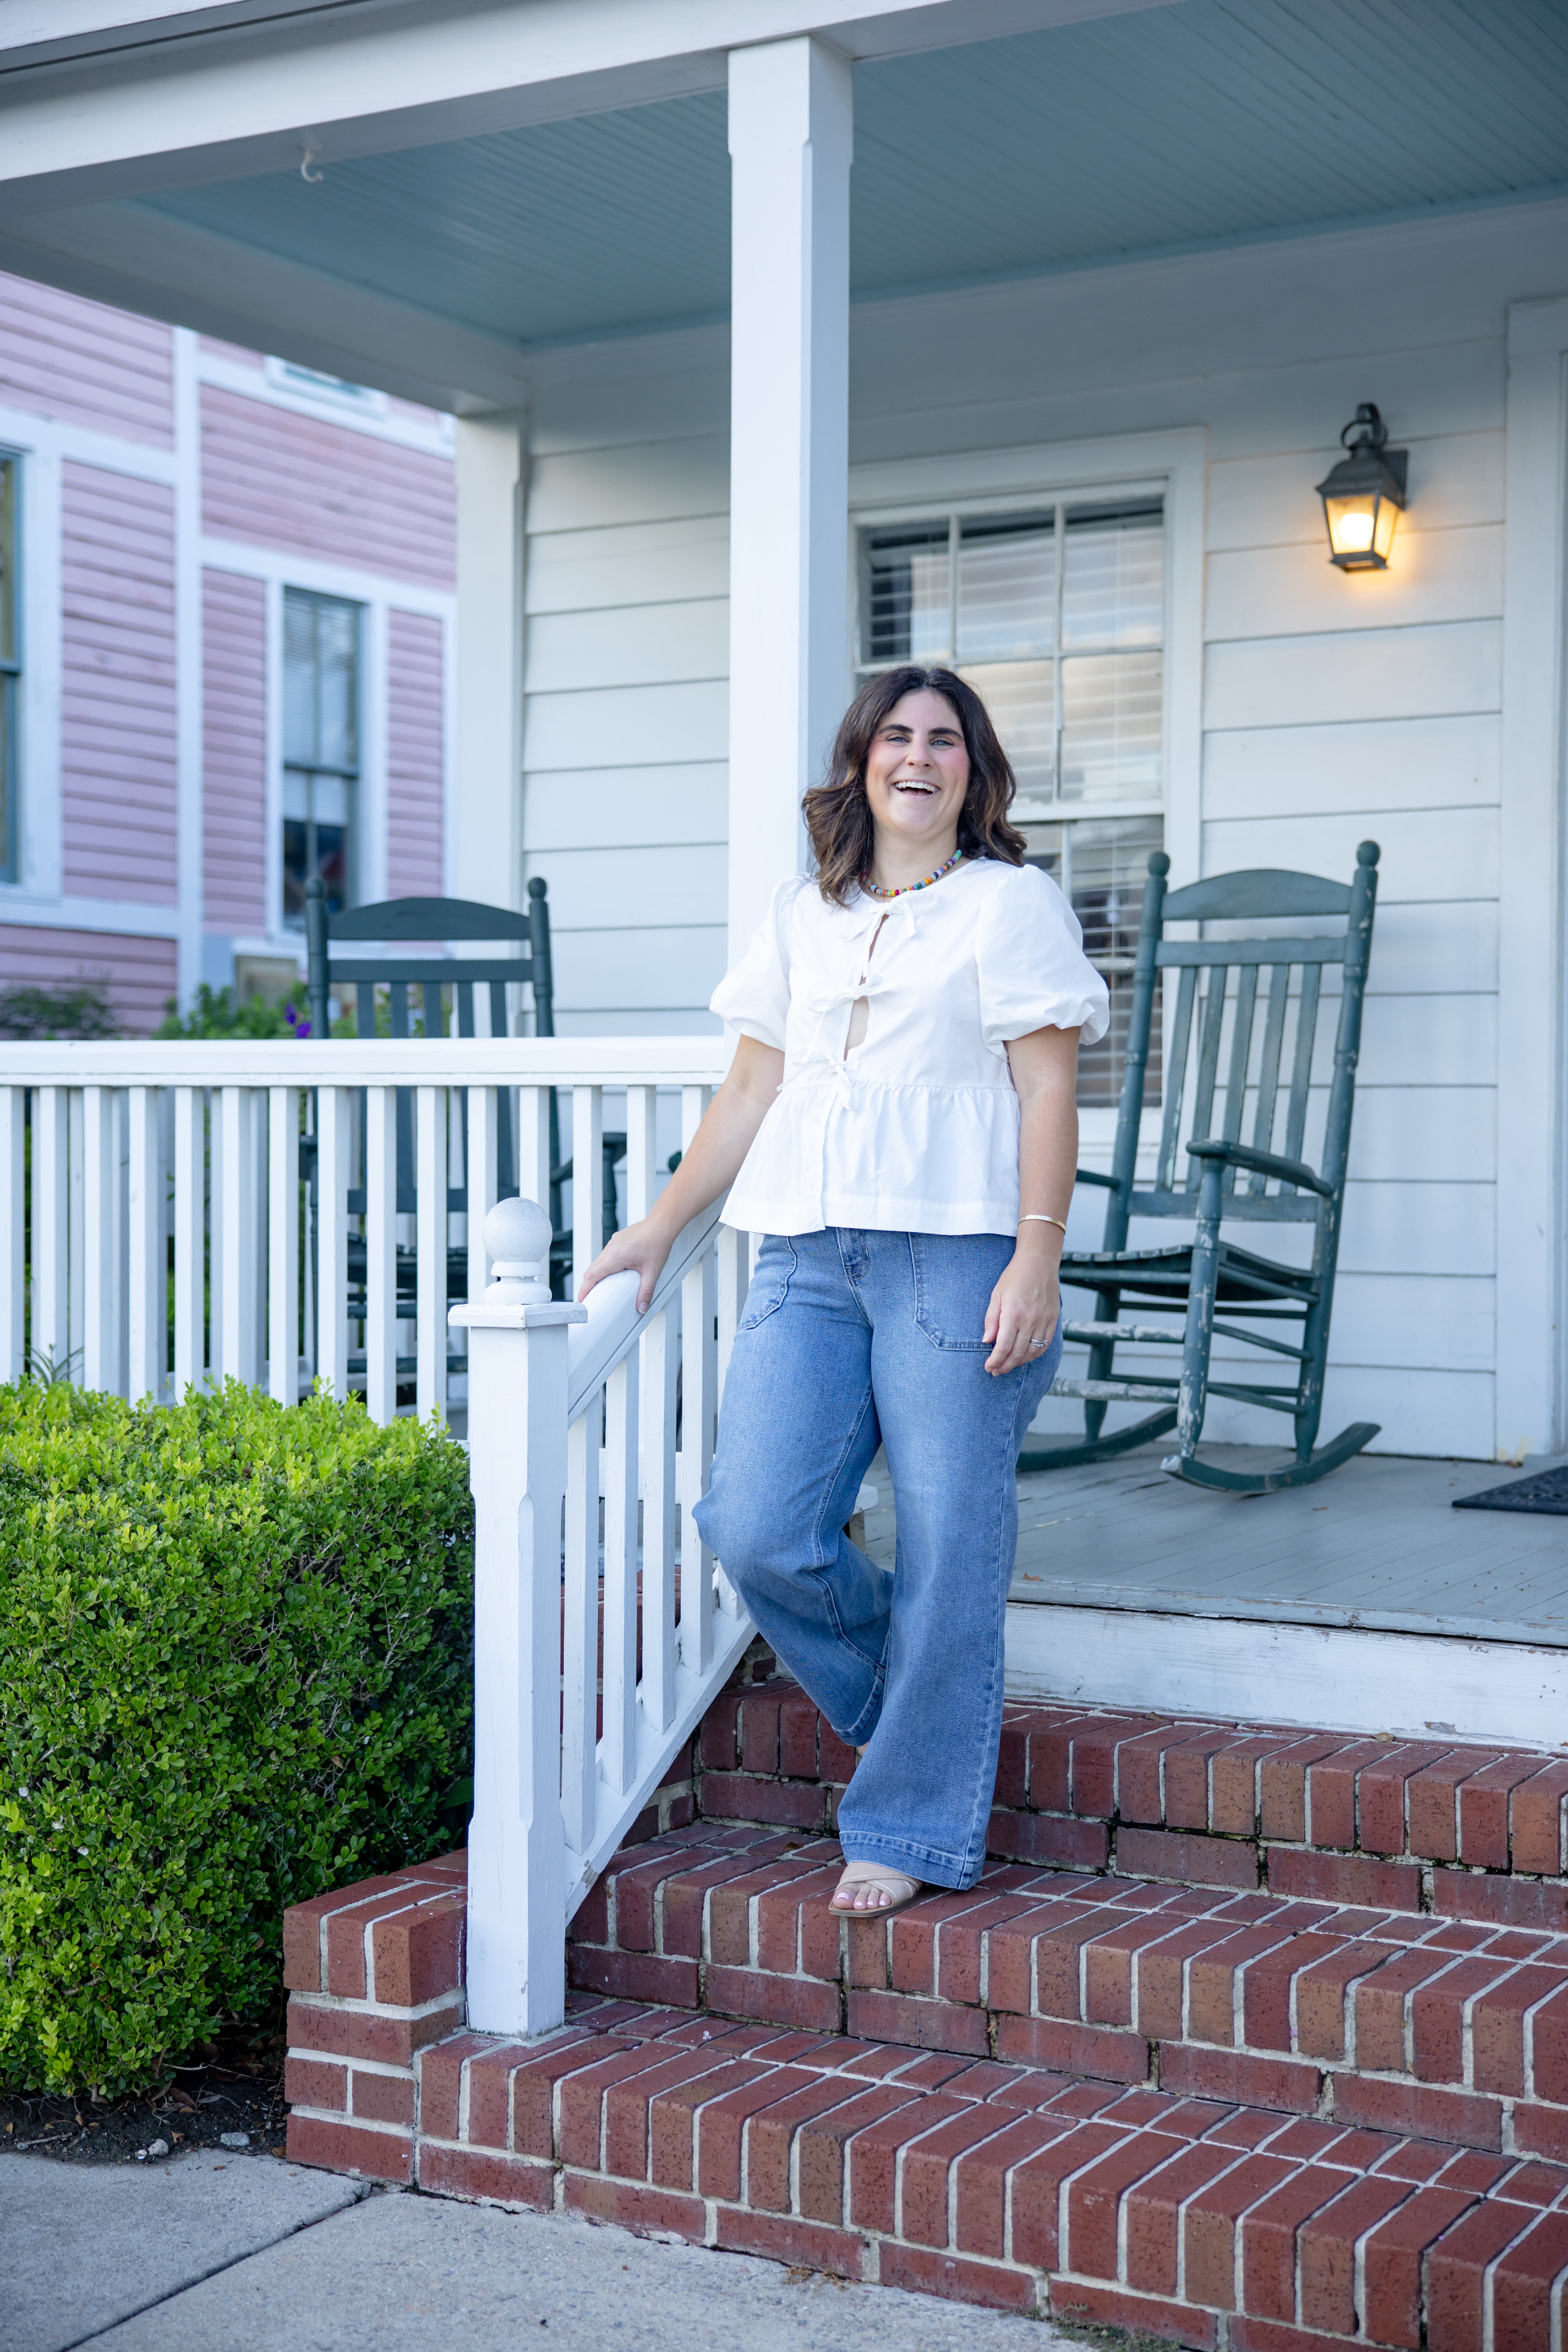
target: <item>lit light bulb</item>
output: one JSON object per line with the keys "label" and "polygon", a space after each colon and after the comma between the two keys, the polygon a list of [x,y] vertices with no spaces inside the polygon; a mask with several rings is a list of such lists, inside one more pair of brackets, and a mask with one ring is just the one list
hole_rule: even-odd
{"label": "lit light bulb", "polygon": [[1341,507],[1335,515],[1333,535],[1335,543],[1342,551],[1354,551],[1370,548],[1373,542],[1373,517],[1370,509],[1351,509]]}

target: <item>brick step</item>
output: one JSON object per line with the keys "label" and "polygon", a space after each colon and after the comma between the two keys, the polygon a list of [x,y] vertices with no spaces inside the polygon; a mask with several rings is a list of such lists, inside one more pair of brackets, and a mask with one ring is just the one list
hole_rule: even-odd
{"label": "brick step", "polygon": [[[1287,1894],[1315,1901],[1439,1913],[1525,1929],[1568,1930],[1568,1757],[1433,1740],[1420,1742],[1058,1706],[1009,1705],[1005,1716],[988,1847],[999,1859]],[[751,1661],[758,1680],[734,1682],[709,1711],[699,1734],[691,1790],[700,1817],[829,1832],[855,1759],[797,1685]]]}
{"label": "brick step", "polygon": [[[1551,2352],[1568,2268],[1568,2168],[1246,2105],[1072,2077],[1057,2071],[577,1996],[564,2032],[531,2047],[459,2032],[413,2060],[417,2117],[403,2177],[428,2191],[567,2211],[825,2271],[1025,2313],[1135,2328],[1207,2352],[1321,2352],[1350,2345],[1435,2352]],[[328,2144],[332,2117],[295,2112],[289,2151],[297,2160],[342,2162]]]}
{"label": "brick step", "polygon": [[568,1970],[576,1988],[771,2025],[1024,2064],[1469,2146],[1568,2160],[1568,1938],[1435,1914],[1310,1902],[1269,1894],[994,1864],[970,1894],[928,1895],[891,1922],[849,1922],[826,1907],[842,1860],[833,1842],[702,1822],[620,1853],[572,1922]]}

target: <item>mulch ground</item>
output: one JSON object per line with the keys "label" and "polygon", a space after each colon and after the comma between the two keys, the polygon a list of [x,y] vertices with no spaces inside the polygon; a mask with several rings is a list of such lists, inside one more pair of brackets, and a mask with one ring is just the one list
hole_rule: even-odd
{"label": "mulch ground", "polygon": [[170,2156],[193,2148],[222,2147],[224,2134],[246,2133],[249,2147],[282,2156],[286,2118],[282,2092],[283,2036],[279,2027],[235,2029],[193,2053],[189,2063],[169,2070],[166,2083],[115,2098],[26,2094],[0,2095],[0,2150],[23,2151],[85,2163],[156,2162],[162,2158],[146,2153],[160,2140]]}

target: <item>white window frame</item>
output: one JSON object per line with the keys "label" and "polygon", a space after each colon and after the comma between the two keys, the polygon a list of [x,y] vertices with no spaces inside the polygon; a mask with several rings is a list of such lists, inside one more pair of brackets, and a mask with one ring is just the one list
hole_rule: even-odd
{"label": "white window frame", "polygon": [[[1061,821],[1161,814],[1173,888],[1200,878],[1202,871],[1201,811],[1204,527],[1207,432],[1202,427],[1168,432],[870,463],[850,468],[848,552],[851,620],[847,655],[846,697],[855,689],[860,642],[859,535],[864,529],[1009,510],[1030,505],[1160,497],[1165,513],[1165,593],[1162,800],[1063,805]],[[1108,1160],[1117,1114],[1110,1106],[1080,1108],[1080,1138],[1086,1165]]]}
{"label": "white window frame", "polygon": [[270,584],[268,620],[268,802],[273,813],[268,850],[269,924],[276,936],[284,941],[303,942],[305,931],[289,928],[284,918],[282,846],[287,768],[285,719],[285,606],[289,593],[351,606],[357,612],[355,677],[357,768],[350,806],[350,906],[375,903],[384,897],[387,859],[387,804],[385,726],[385,607],[378,603],[301,582],[288,569]]}
{"label": "white window frame", "polygon": [[[0,761],[10,761],[10,804],[8,814],[12,870],[5,872],[3,856],[5,844],[0,834],[0,884],[12,888],[25,877],[27,868],[22,780],[25,756],[29,644],[27,600],[28,569],[25,557],[26,478],[23,452],[0,441],[0,467],[11,469],[11,532],[9,592],[13,608],[14,654],[0,674],[13,679],[10,725],[7,730],[3,704],[0,700]],[[0,543],[0,561],[6,552]]]}
{"label": "white window frame", "polygon": [[264,363],[264,376],[269,388],[328,409],[347,409],[357,414],[380,418],[386,415],[386,395],[374,388],[330,376],[321,372],[274,355],[267,355]]}

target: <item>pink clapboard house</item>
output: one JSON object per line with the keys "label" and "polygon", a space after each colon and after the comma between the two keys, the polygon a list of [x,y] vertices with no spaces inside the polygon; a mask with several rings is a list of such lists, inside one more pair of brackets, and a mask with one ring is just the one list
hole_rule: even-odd
{"label": "pink clapboard house", "polygon": [[117,1024],[143,1034],[201,982],[274,989],[302,967],[303,884],[319,870],[334,902],[443,892],[455,579],[455,501],[450,420],[412,404],[19,278],[0,276],[0,986],[106,974]]}

